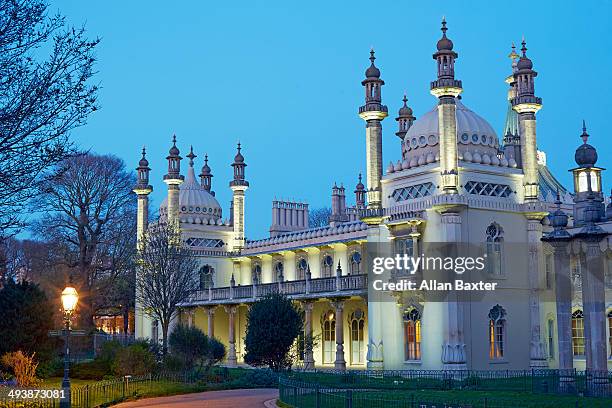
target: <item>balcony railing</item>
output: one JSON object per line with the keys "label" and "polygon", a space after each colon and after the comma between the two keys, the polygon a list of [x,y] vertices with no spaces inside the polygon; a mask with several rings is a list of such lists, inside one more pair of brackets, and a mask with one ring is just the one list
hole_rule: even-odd
{"label": "balcony railing", "polygon": [[330,296],[348,296],[358,294],[365,294],[367,290],[367,274],[332,277],[300,280],[241,286],[233,286],[194,291],[186,302],[182,302],[184,306],[199,304],[234,303],[239,302],[251,302],[273,293],[280,293],[292,298],[299,298],[318,297],[324,294]]}

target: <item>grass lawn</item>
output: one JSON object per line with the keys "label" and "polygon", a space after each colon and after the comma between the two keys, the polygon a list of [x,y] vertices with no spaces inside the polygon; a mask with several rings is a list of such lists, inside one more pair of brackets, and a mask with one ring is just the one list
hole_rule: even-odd
{"label": "grass lawn", "polygon": [[[62,377],[49,377],[51,378],[44,379],[41,385],[42,388],[61,388],[61,384],[63,379]],[[96,380],[89,380],[75,379],[71,378],[70,380],[72,388],[80,387],[82,386],[94,384],[100,381]]]}

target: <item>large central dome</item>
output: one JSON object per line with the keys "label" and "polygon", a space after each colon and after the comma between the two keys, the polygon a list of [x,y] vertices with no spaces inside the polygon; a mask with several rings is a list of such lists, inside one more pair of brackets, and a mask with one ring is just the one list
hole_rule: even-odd
{"label": "large central dome", "polygon": [[[487,121],[464,105],[461,101],[457,99],[456,104],[458,156],[460,160],[485,164],[502,165],[509,165],[496,157],[499,147],[499,140],[493,128]],[[439,160],[439,129],[438,110],[436,106],[416,121],[407,132],[402,145],[403,161],[400,168],[409,168],[433,162]]]}
{"label": "large central dome", "polygon": [[[189,166],[186,178],[184,183],[180,185],[179,196],[179,217],[181,222],[201,224],[218,224],[222,214],[221,207],[215,197],[197,182],[193,166]],[[160,206],[160,213],[167,216],[167,198],[165,198]]]}

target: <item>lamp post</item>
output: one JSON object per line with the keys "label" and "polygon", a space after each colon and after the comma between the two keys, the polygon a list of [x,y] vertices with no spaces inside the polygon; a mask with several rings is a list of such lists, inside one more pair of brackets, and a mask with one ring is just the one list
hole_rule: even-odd
{"label": "lamp post", "polygon": [[62,388],[64,392],[64,396],[60,401],[60,408],[70,408],[71,404],[70,384],[69,373],[69,352],[70,354],[69,343],[71,318],[78,302],[78,294],[75,288],[68,285],[63,291],[61,295],[64,317],[65,352],[64,359],[64,375],[62,383]]}

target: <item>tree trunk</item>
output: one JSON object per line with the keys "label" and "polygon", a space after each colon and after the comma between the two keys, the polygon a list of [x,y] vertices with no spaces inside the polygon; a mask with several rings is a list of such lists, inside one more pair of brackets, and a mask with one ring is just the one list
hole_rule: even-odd
{"label": "tree trunk", "polygon": [[162,354],[164,357],[167,353],[168,349],[168,336],[169,324],[170,322],[165,319],[162,322]]}

